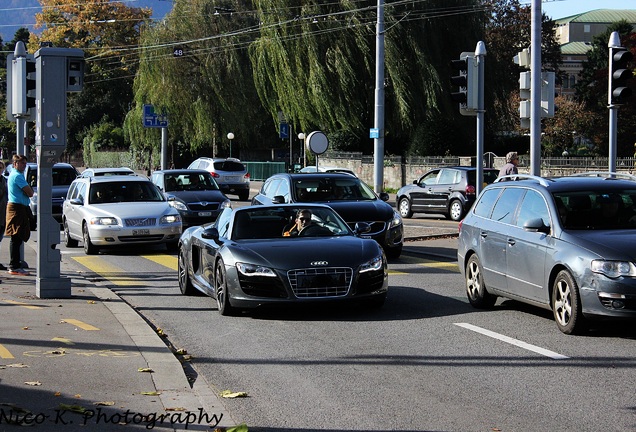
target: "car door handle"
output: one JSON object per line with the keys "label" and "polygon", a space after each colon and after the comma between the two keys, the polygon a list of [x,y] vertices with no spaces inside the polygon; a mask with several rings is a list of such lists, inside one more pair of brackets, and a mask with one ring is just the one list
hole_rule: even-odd
{"label": "car door handle", "polygon": [[482,239],[486,239],[488,235],[487,232],[481,232],[480,235],[482,238]]}
{"label": "car door handle", "polygon": [[507,241],[508,245],[510,246],[514,246],[516,243],[517,242],[513,239],[509,238]]}

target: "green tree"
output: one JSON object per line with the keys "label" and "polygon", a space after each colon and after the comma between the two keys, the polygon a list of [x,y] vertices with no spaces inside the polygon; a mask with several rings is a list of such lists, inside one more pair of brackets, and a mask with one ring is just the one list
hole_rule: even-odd
{"label": "green tree", "polygon": [[36,15],[36,27],[47,26],[40,35],[31,34],[29,47],[32,53],[38,48],[40,41],[52,42],[54,46],[80,48],[84,50],[86,61],[85,85],[83,91],[77,94],[69,95],[68,120],[68,139],[67,150],[71,152],[80,147],[87,130],[91,125],[99,123],[105,118],[115,124],[122,124],[132,101],[132,84],[138,65],[138,45],[141,26],[151,17],[151,10],[126,6],[121,2],[97,0],[85,0],[79,6],[76,0],[39,0],[44,10]]}
{"label": "green tree", "polygon": [[[591,124],[585,129],[586,136],[593,140],[600,154],[608,154],[609,124],[609,117],[607,105],[609,48],[608,43],[610,35],[614,30],[620,33],[621,45],[629,49],[636,58],[636,36],[631,25],[627,21],[623,20],[618,22],[611,24],[605,32],[593,38],[592,47],[588,52],[587,60],[584,64],[580,79],[575,86],[577,96],[594,115],[599,120]],[[617,153],[619,157],[633,156],[636,139],[636,101],[633,96],[626,104],[621,106],[618,111]],[[631,86],[633,94],[636,94],[636,85],[632,80]]]}

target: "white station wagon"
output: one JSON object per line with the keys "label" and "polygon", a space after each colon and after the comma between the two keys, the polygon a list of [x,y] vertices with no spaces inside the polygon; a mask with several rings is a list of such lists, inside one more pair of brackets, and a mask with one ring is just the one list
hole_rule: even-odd
{"label": "white station wagon", "polygon": [[101,248],[131,244],[142,244],[165,243],[169,250],[176,250],[182,229],[182,221],[179,213],[167,200],[155,185],[147,177],[129,176],[78,177],[71,185],[63,207],[62,221],[64,229],[64,242],[67,247],[77,247],[79,242],[83,242],[85,254],[97,254]]}

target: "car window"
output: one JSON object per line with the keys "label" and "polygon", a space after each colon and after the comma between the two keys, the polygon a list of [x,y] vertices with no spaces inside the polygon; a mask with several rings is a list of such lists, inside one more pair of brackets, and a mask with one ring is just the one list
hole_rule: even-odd
{"label": "car window", "polygon": [[522,200],[516,224],[517,226],[522,227],[527,221],[532,219],[541,218],[545,226],[551,226],[550,222],[549,211],[546,203],[542,195],[537,192],[529,189]]}
{"label": "car window", "polygon": [[495,203],[501,191],[500,187],[493,189],[489,189],[484,191],[479,200],[475,205],[474,210],[474,214],[487,218],[489,218]]}
{"label": "car window", "polygon": [[282,180],[278,178],[274,178],[267,182],[263,185],[263,195],[264,195],[270,198],[273,198],[277,190],[279,185]]}
{"label": "car window", "polygon": [[513,219],[515,210],[520,199],[524,195],[525,191],[524,189],[516,188],[506,188],[501,194],[494,207],[491,218],[499,222],[510,224]]}
{"label": "car window", "polygon": [[67,199],[73,199],[78,189],[78,183],[73,183],[70,187],[67,193]]}
{"label": "car window", "polygon": [[27,171],[26,178],[27,183],[32,187],[37,187],[37,172],[38,172],[37,168],[32,168]]}
{"label": "car window", "polygon": [[432,185],[437,184],[437,180],[440,170],[435,170],[428,173],[420,179],[420,180],[418,184],[423,187]]}
{"label": "car window", "polygon": [[92,185],[90,192],[89,204],[102,204],[122,202],[164,201],[163,197],[154,184],[148,181],[143,182],[112,182],[96,183]]}
{"label": "car window", "polygon": [[231,220],[232,210],[231,208],[225,208],[219,215],[216,220],[214,225],[217,229],[220,237],[228,238],[228,232],[229,224]]}
{"label": "car window", "polygon": [[339,200],[375,200],[376,196],[368,186],[357,178],[353,177],[344,179],[342,178],[316,178],[299,180],[294,183],[295,194],[297,202],[315,202]]}
{"label": "car window", "polygon": [[452,169],[442,169],[438,179],[437,184],[454,184],[459,183],[461,176],[459,171]]}
{"label": "car window", "polygon": [[275,193],[276,196],[282,196],[284,197],[286,202],[288,202],[290,197],[290,189],[287,181],[281,181]]}
{"label": "car window", "polygon": [[567,229],[632,229],[636,227],[636,190],[631,189],[621,190],[580,190],[555,193],[554,198],[557,208],[561,206],[560,215],[563,226]]}
{"label": "car window", "polygon": [[243,164],[239,162],[225,160],[227,161],[218,161],[214,162],[214,169],[218,171],[245,171],[245,168]]}
{"label": "car window", "polygon": [[52,182],[53,186],[61,186],[70,185],[77,176],[77,173],[72,169],[66,167],[62,168],[55,168],[55,166],[52,170]]}
{"label": "car window", "polygon": [[[498,175],[498,170],[483,170],[483,184],[491,184],[497,179]],[[468,182],[469,185],[476,185],[476,170],[472,170],[467,172]]]}
{"label": "car window", "polygon": [[83,202],[85,201],[86,189],[86,183],[83,182],[78,185],[77,198]]}

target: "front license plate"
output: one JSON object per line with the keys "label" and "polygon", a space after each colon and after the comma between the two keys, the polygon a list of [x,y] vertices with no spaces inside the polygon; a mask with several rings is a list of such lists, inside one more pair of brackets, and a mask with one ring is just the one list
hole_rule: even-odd
{"label": "front license plate", "polygon": [[197,214],[201,217],[208,217],[212,215],[212,213],[210,212],[200,212]]}
{"label": "front license plate", "polygon": [[150,230],[148,229],[139,229],[137,230],[133,230],[132,233],[134,236],[139,235],[148,235],[150,234]]}

